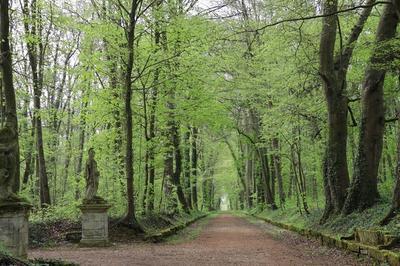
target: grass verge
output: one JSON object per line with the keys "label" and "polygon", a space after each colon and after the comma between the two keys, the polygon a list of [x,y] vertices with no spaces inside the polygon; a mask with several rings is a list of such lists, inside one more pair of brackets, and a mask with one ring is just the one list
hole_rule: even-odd
{"label": "grass verge", "polygon": [[219,214],[215,212],[213,212],[204,217],[200,219],[195,223],[191,225],[186,227],[175,234],[165,239],[165,242],[171,244],[177,244],[185,242],[191,241],[197,238],[210,221],[210,220],[214,218]]}

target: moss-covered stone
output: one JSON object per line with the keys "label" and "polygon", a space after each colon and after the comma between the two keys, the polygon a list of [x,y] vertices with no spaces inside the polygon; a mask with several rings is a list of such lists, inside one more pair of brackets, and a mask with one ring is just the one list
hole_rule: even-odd
{"label": "moss-covered stone", "polygon": [[376,230],[356,229],[355,236],[355,240],[360,243],[368,245],[375,246],[383,245],[384,243],[384,233],[380,231]]}
{"label": "moss-covered stone", "polygon": [[28,242],[28,223],[29,211],[31,207],[27,202],[0,202],[0,244],[4,246],[12,255],[21,258],[26,258],[27,254]]}
{"label": "moss-covered stone", "polygon": [[92,204],[90,205],[83,205],[79,206],[82,212],[82,238],[80,242],[80,246],[86,247],[91,246],[97,247],[102,246],[108,246],[109,244],[108,216],[107,212],[111,205],[105,204]]}
{"label": "moss-covered stone", "polygon": [[385,256],[386,262],[390,265],[400,265],[400,254],[388,251],[385,252]]}
{"label": "moss-covered stone", "polygon": [[[361,254],[367,255],[381,263],[386,263],[395,266],[400,266],[400,254],[386,250],[382,250],[383,247],[397,241],[397,237],[378,230],[370,230],[358,229],[359,235],[356,239],[355,234],[350,237],[338,238],[334,236],[324,234],[324,233],[310,229],[305,229],[299,228],[293,225],[286,224],[270,220],[270,219],[252,214],[255,217],[277,226],[300,234],[304,236],[311,237],[320,240],[321,244],[330,247],[334,247]],[[369,243],[382,243],[375,246]],[[356,242],[355,240],[360,240]]]}

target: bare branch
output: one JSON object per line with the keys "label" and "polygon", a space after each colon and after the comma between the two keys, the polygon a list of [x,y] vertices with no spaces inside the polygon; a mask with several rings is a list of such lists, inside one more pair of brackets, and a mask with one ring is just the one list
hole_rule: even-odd
{"label": "bare branch", "polygon": [[277,25],[289,22],[293,22],[311,20],[319,18],[328,17],[343,13],[345,13],[359,9],[368,8],[369,8],[382,4],[393,4],[392,2],[388,1],[378,1],[374,3],[369,5],[360,5],[345,9],[339,10],[335,12],[326,14],[316,15],[312,16],[295,18],[287,19],[280,20],[270,24],[268,24],[257,29],[253,30],[247,30],[240,33],[249,32],[247,31],[253,32],[257,32],[265,30],[265,29],[270,27],[277,26]]}

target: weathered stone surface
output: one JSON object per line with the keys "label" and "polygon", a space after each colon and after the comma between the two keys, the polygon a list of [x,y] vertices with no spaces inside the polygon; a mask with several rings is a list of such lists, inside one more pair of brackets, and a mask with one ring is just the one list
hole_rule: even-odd
{"label": "weathered stone surface", "polygon": [[31,207],[28,203],[22,202],[15,202],[11,203],[0,203],[0,244],[6,248],[6,250],[16,257],[25,258],[27,257],[28,239],[28,223],[29,211]]}
{"label": "weathered stone surface", "polygon": [[376,246],[384,244],[384,234],[380,231],[371,230],[361,229],[357,229],[356,231],[356,235],[355,240],[363,244],[372,245],[372,246]]}
{"label": "weathered stone surface", "polygon": [[390,265],[400,265],[400,254],[393,252],[387,251],[386,253],[385,251],[385,256],[386,262]]}
{"label": "weathered stone surface", "polygon": [[99,184],[99,180],[100,174],[97,168],[97,163],[94,157],[95,157],[95,152],[93,148],[90,148],[88,152],[88,159],[85,166],[85,174],[86,186],[85,199],[86,201],[90,201],[96,198]]}
{"label": "weathered stone surface", "polygon": [[349,236],[341,237],[341,240],[349,240],[354,241],[361,244],[379,248],[380,249],[389,249],[396,245],[399,241],[399,237],[394,235],[391,235],[383,231],[370,229],[362,229],[359,228],[355,229],[353,234]]}
{"label": "weathered stone surface", "polygon": [[82,213],[82,238],[80,242],[81,246],[100,246],[107,245],[109,241],[108,234],[108,216],[107,212],[111,205],[105,204],[85,204],[80,206]]}
{"label": "weathered stone surface", "polygon": [[17,173],[18,163],[18,156],[17,158],[18,150],[18,141],[17,133],[15,129],[14,124],[8,121],[5,126],[0,128],[0,201],[3,202],[7,200],[11,200],[15,202],[20,200],[16,194],[17,190],[15,184],[17,184],[18,177]]}
{"label": "weathered stone surface", "polygon": [[[355,242],[354,240],[360,241],[359,236],[356,236],[357,232],[357,228],[354,233],[350,236],[345,237],[341,237],[341,239],[337,239],[332,236],[326,235],[323,233],[317,232],[314,234],[316,238],[320,240],[322,245],[335,247],[340,248],[361,254],[367,255],[375,259],[380,262],[390,265],[396,266],[400,265],[400,255],[398,252],[394,252],[380,249],[382,246],[375,247],[370,245],[363,244],[359,242]],[[275,225],[298,233],[300,229],[294,230],[289,225],[277,222],[265,217],[258,216],[253,214],[254,217],[258,218],[267,222]],[[382,247],[389,246],[397,242],[398,238],[396,236],[388,235],[387,236],[384,232],[380,232],[385,235],[383,238],[386,245]]]}

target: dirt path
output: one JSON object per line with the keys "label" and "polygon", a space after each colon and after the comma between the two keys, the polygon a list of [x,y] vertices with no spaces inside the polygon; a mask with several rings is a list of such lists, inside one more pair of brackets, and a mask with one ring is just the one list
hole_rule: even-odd
{"label": "dirt path", "polygon": [[119,245],[109,248],[90,248],[62,247],[44,250],[35,250],[30,253],[30,257],[59,258],[84,265],[201,265],[205,266],[212,265],[314,265],[364,265],[353,256],[333,249],[322,248],[316,243],[305,239],[287,231],[283,231],[273,226],[257,220],[249,220],[228,214],[222,214],[210,220],[197,238],[191,241],[175,244],[168,243]]}

